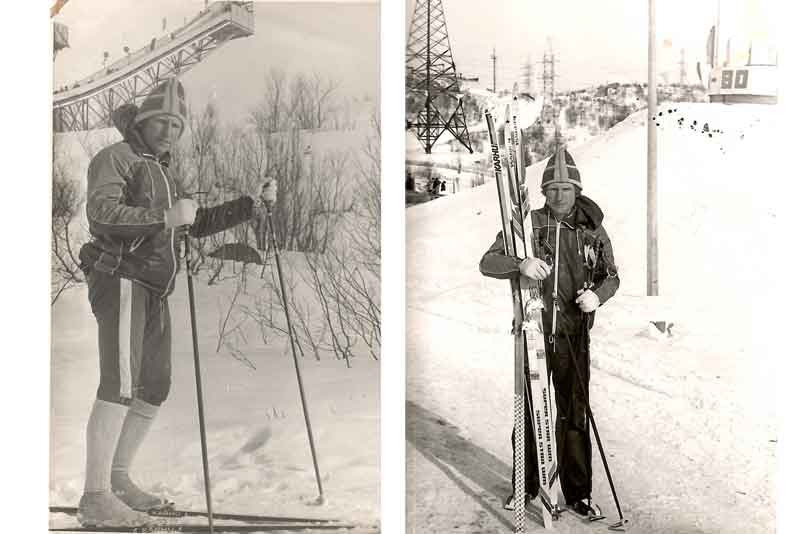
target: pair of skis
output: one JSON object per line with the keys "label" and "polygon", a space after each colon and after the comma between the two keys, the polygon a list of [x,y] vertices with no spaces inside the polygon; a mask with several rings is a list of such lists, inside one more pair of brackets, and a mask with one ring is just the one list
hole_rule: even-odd
{"label": "pair of skis", "polygon": [[[514,320],[513,334],[515,338],[514,377],[514,515],[515,533],[525,533],[525,414],[530,416],[533,428],[538,471],[539,491],[536,497],[540,504],[545,529],[552,529],[552,520],[558,518],[560,511],[557,504],[558,471],[555,436],[555,424],[549,374],[547,366],[542,319],[544,303],[540,281],[529,289],[522,289],[518,278],[511,280]],[[501,135],[499,135],[491,109],[485,112],[491,149],[491,157],[498,193],[506,254],[521,258],[534,257],[536,253],[525,173],[522,142],[518,120],[519,113],[518,90],[515,83],[512,102],[506,105]],[[530,373],[530,398],[525,383],[525,361],[530,353],[534,358]]]}
{"label": "pair of skis", "polygon": [[[313,531],[347,529],[355,528],[358,526],[331,519],[262,515],[219,513],[214,513],[214,521],[237,521],[237,524],[214,524],[214,532],[223,533],[286,531]],[[142,527],[66,527],[50,528],[50,531],[73,532],[170,532],[203,533],[211,532],[208,524],[193,523],[185,522],[194,518],[206,517],[207,513],[203,511],[197,511],[169,509],[170,510],[150,512],[156,518],[163,518],[164,522]],[[73,507],[54,506],[49,508],[51,513],[61,513],[73,516],[77,516],[77,508]]]}

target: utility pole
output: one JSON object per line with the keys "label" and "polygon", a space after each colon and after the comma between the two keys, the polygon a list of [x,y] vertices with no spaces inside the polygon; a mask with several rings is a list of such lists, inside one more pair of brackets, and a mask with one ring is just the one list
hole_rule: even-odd
{"label": "utility pole", "polygon": [[648,112],[647,149],[647,277],[647,296],[658,296],[658,259],[657,228],[657,136],[655,121],[657,114],[656,50],[655,5],[655,0],[649,0],[649,35],[648,58]]}
{"label": "utility pole", "polygon": [[492,92],[496,94],[496,66],[497,60],[496,51],[494,46],[490,58],[492,61]]}
{"label": "utility pole", "polygon": [[542,59],[542,73],[541,77],[542,81],[543,116],[546,122],[553,121],[555,129],[557,129],[558,112],[556,108],[555,93],[555,80],[556,76],[555,71],[555,56],[552,49],[552,40],[548,36],[547,41],[547,46]]}

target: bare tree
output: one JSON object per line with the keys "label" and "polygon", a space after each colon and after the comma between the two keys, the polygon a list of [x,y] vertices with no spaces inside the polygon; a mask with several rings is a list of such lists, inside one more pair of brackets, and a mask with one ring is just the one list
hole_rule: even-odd
{"label": "bare tree", "polygon": [[[302,137],[325,120],[328,99],[332,97],[336,83],[323,81],[319,76],[296,75],[291,82],[291,97],[280,106],[280,101],[285,79],[280,71],[271,71],[268,76],[264,99],[251,113],[249,123],[253,126],[252,135],[243,141],[243,151],[248,155],[239,159],[250,162],[250,174],[254,176],[269,174],[277,179],[279,201],[275,207],[276,236],[279,246],[291,250],[320,252],[328,246],[336,222],[354,209],[352,195],[346,186],[345,171],[349,163],[346,152],[329,153],[318,159],[312,154],[306,153]],[[279,124],[283,129],[272,129]]]}
{"label": "bare tree", "polygon": [[[362,155],[355,166],[358,172],[355,180],[357,191],[350,216],[330,221],[314,220],[317,226],[322,225],[326,234],[341,234],[342,238],[331,242],[323,249],[304,251],[305,269],[297,269],[306,290],[310,289],[313,293],[318,319],[324,332],[323,343],[315,342],[304,332],[294,332],[307,343],[316,347],[323,346],[349,366],[360,345],[364,345],[374,359],[378,359],[380,348],[380,214],[380,128],[378,118],[373,116],[373,132],[365,142]],[[332,180],[330,189],[324,193],[336,197],[344,190],[342,182]]]}
{"label": "bare tree", "polygon": [[306,256],[316,295],[326,320],[327,327],[337,354],[348,362],[357,339],[365,344],[373,358],[377,359],[380,348],[380,274],[381,258],[380,235],[381,209],[380,182],[380,125],[377,115],[372,116],[372,134],[365,141],[361,158],[356,166],[358,171],[355,216],[349,219],[342,225],[347,237],[322,254]]}
{"label": "bare tree", "polygon": [[[242,268],[234,295],[220,311],[218,350],[225,349],[248,366],[253,364],[243,356],[241,345],[245,343],[245,318],[257,324],[265,343],[271,330],[296,338],[300,352],[321,359],[322,352],[330,352],[350,366],[354,357],[365,349],[377,360],[380,348],[380,130],[377,118],[361,152],[357,154],[346,150],[305,150],[313,131],[330,123],[327,113],[336,108],[335,85],[316,76],[297,75],[288,82],[284,73],[274,70],[267,76],[263,100],[251,112],[246,128],[218,128],[213,136],[209,136],[208,166],[202,171],[210,184],[208,198],[210,205],[252,191],[268,174],[277,180],[278,200],[273,207],[273,223],[278,248],[286,253],[287,303],[291,325],[285,323],[283,305],[275,269],[270,269],[271,276],[259,280],[263,290],[246,294],[247,270]],[[243,226],[231,232],[236,242],[248,244],[252,236],[248,228]],[[198,184],[204,183],[197,169]]]}
{"label": "bare tree", "polygon": [[55,303],[61,294],[70,287],[83,283],[85,279],[79,267],[80,263],[77,254],[79,245],[75,230],[77,217],[84,200],[79,183],[72,174],[70,162],[64,146],[60,138],[54,135],[53,144],[52,204],[51,208],[51,305]]}

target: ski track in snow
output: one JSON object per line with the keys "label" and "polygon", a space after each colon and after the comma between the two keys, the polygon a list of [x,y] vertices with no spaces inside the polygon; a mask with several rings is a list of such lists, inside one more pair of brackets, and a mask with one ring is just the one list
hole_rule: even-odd
{"label": "ski track in snow", "polygon": [[[660,299],[644,297],[646,270],[646,113],[636,113],[606,133],[571,149],[581,172],[585,193],[603,207],[621,278],[620,292],[600,310],[592,333],[592,405],[625,516],[632,520],[628,533],[746,533],[774,531],[777,422],[774,393],[775,359],[757,333],[768,319],[756,313],[766,305],[771,289],[756,293],[749,290],[770,279],[768,254],[777,217],[763,196],[754,195],[752,177],[761,175],[777,113],[773,107],[752,105],[663,104],[658,118]],[[513,375],[510,296],[508,283],[481,277],[477,263],[499,229],[496,186],[490,184],[407,209],[407,336],[408,418],[408,523],[410,532],[507,532],[513,515],[500,509],[500,499],[510,491]],[[611,521],[618,517],[596,446],[593,457],[594,498]],[[537,189],[544,162],[529,166],[527,176],[536,208],[544,201]],[[492,474],[470,478],[474,455],[494,461]],[[601,527],[563,521],[555,525],[558,532],[589,532]],[[647,326],[650,319],[675,322],[670,338]],[[449,448],[429,446],[442,429],[447,427]],[[426,417],[439,422],[438,426],[423,424]],[[528,525],[542,525],[534,517]]]}

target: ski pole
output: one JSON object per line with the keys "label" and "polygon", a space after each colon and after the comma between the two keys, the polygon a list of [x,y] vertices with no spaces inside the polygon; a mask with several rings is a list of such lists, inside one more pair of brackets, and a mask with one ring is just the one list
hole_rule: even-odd
{"label": "ski pole", "polygon": [[[609,527],[613,530],[623,529],[628,519],[624,519],[609,467],[592,411],[589,404],[589,400],[588,391],[583,380],[583,376],[578,365],[576,356],[570,340],[569,336],[566,337],[572,363],[577,375],[580,386],[579,390],[581,391],[586,407],[588,417],[596,440],[603,464],[606,475],[608,479],[620,520]],[[584,313],[584,335],[588,335],[588,321]]]}
{"label": "ski pole", "polygon": [[315,444],[309,415],[308,411],[298,357],[295,345],[296,342],[293,334],[285,285],[282,270],[282,266],[277,246],[272,219],[272,201],[266,202],[267,212],[267,227],[271,246],[273,250],[275,257],[282,299],[287,323],[287,327],[300,394],[302,407],[309,441],[319,494],[318,503],[322,505],[325,501],[316,452]]}
{"label": "ski pole", "polygon": [[196,320],[196,314],[193,283],[193,275],[190,260],[190,242],[188,233],[183,237],[186,250],[186,265],[191,327],[193,347],[195,377],[201,442],[201,451],[203,467],[205,493],[210,534],[214,534],[213,513],[211,494],[211,487],[209,471],[206,436],[202,387],[202,380],[200,372],[200,364]]}

